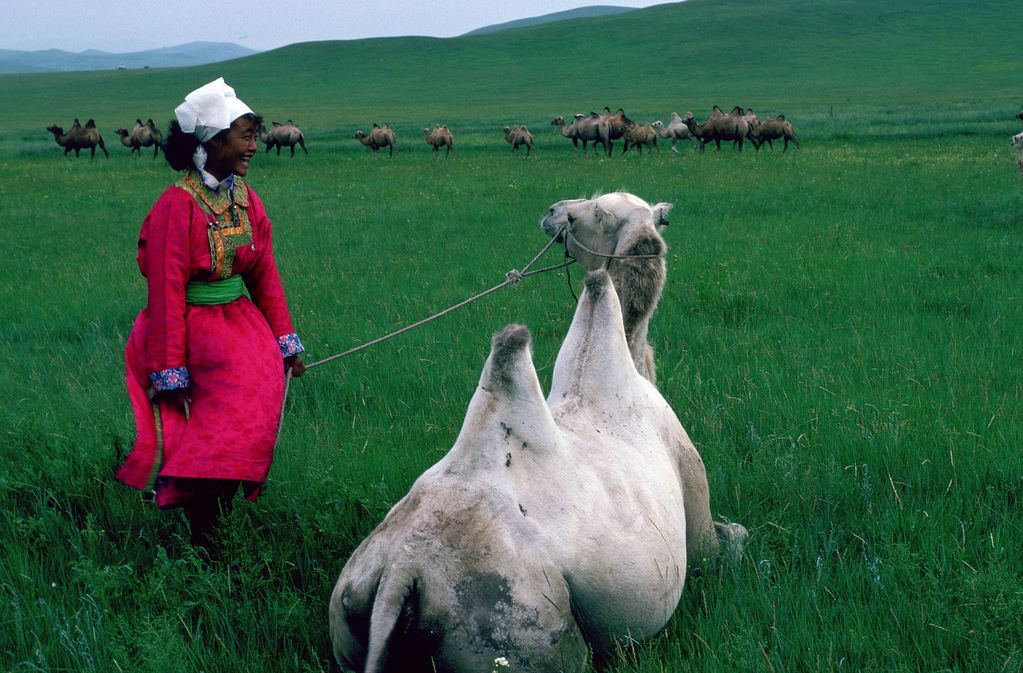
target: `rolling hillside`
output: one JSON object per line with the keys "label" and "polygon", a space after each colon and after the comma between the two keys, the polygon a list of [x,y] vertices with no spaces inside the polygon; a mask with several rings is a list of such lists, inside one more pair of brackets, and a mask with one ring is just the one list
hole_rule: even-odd
{"label": "rolling hillside", "polygon": [[0,74],[104,70],[116,70],[120,68],[185,67],[219,62],[244,57],[258,52],[232,43],[193,42],[172,47],[125,53],[112,53],[93,49],[78,53],[55,49],[35,51],[0,50]]}
{"label": "rolling hillside", "polygon": [[169,115],[183,91],[222,74],[257,108],[269,116],[288,115],[307,125],[346,128],[379,120],[421,125],[432,120],[490,124],[522,120],[532,124],[546,123],[553,115],[621,105],[639,117],[738,104],[816,119],[831,116],[831,133],[856,133],[857,128],[838,129],[848,111],[883,134],[886,109],[921,107],[921,129],[980,114],[999,121],[1018,109],[1023,93],[1015,27],[1023,18],[1023,4],[1000,1],[907,0],[896,5],[880,0],[692,0],[624,13],[449,39],[414,37],[303,43],[233,61],[187,69],[2,76],[0,82],[4,90],[7,132],[32,129],[75,117],[116,120],[124,117]]}
{"label": "rolling hillside", "polygon": [[529,27],[553,22],[583,19],[601,16],[617,15],[625,12],[634,11],[635,8],[604,5],[594,5],[532,17],[486,26],[467,32],[462,36],[484,35],[511,29]]}

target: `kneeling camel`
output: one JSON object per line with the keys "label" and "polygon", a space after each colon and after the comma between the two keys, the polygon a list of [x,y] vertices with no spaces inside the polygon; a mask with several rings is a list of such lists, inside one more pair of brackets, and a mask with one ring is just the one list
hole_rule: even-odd
{"label": "kneeling camel", "polygon": [[711,521],[706,470],[691,440],[663,396],[636,369],[626,341],[619,299],[608,271],[591,272],[554,367],[550,392],[545,400],[531,356],[531,335],[526,327],[512,324],[496,335],[458,437],[448,454],[421,476],[346,562],[330,599],[330,631],[336,661],[361,673],[410,672],[477,673],[490,670],[500,657],[517,673],[582,672],[590,649],[604,652],[622,640],[649,638],[666,624],[680,600],[688,562],[724,548],[735,551],[747,535],[739,524],[722,525]]}

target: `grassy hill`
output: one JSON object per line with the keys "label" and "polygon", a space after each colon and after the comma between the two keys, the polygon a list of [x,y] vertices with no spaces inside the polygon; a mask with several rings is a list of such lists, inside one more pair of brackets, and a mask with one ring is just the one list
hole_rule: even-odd
{"label": "grassy hill", "polygon": [[137,117],[167,118],[185,91],[223,73],[253,107],[272,117],[287,115],[308,126],[347,128],[379,120],[420,126],[431,121],[488,124],[516,121],[545,125],[552,116],[619,104],[640,118],[691,109],[699,113],[715,104],[752,106],[768,113],[799,113],[814,133],[842,133],[846,115],[856,131],[884,132],[886,111],[909,106],[921,108],[920,133],[967,118],[972,123],[1004,119],[1019,109],[1023,89],[1018,64],[1016,27],[1023,18],[1023,4],[992,0],[971,2],[914,0],[893,4],[877,0],[692,0],[625,13],[450,39],[412,37],[304,43],[231,61],[185,69],[2,76],[6,132],[36,130],[55,121],[66,124],[74,117],[95,117],[102,127]]}
{"label": "grassy hill", "polygon": [[557,21],[573,20],[620,14],[625,12],[634,11],[634,8],[608,5],[594,5],[511,21],[482,27],[468,32],[463,35],[480,35],[489,34],[515,28],[521,28],[539,25]]}
{"label": "grassy hill", "polygon": [[194,42],[170,47],[126,53],[113,53],[91,49],[77,53],[54,49],[35,51],[0,50],[0,74],[70,71],[113,70],[120,68],[180,67],[199,65],[244,57],[258,52],[232,43]]}

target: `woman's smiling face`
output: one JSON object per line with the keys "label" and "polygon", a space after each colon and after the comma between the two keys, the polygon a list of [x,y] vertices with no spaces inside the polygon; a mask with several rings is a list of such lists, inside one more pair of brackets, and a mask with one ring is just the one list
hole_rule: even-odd
{"label": "woman's smiling face", "polygon": [[258,150],[258,131],[256,120],[249,114],[235,120],[229,129],[210,140],[206,145],[208,155],[205,170],[221,181],[232,173],[243,178],[247,174],[250,160]]}

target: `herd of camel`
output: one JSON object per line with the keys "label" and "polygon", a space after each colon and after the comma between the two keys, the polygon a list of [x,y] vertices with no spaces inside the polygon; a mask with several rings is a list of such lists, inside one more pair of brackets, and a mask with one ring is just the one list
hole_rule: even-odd
{"label": "herd of camel", "polygon": [[[104,140],[93,119],[89,119],[83,127],[77,117],[68,131],[57,125],[52,125],[46,129],[52,133],[57,144],[64,148],[65,157],[74,150],[76,156],[80,156],[82,150],[91,150],[91,156],[95,157],[97,147],[109,158]],[[144,123],[138,118],[131,129],[119,128],[116,131],[123,145],[134,154],[141,155],[142,148],[154,147],[154,158],[158,156],[163,144],[163,135],[151,118]],[[292,156],[295,154],[295,147],[299,146],[308,154],[303,133],[290,121],[286,123],[273,122],[270,130],[261,125],[259,132],[260,138],[265,145],[267,153],[276,147],[278,156],[283,147],[290,147]]]}
{"label": "herd of camel", "polygon": [[[637,123],[630,119],[621,107],[614,115],[607,106],[600,113],[576,114],[570,124],[559,114],[550,123],[585,154],[591,142],[595,152],[598,145],[611,157],[614,140],[623,139],[623,153],[634,146],[641,155],[644,147],[659,151],[658,138],[671,139],[671,151],[678,153],[678,141],[688,141],[694,149],[702,150],[712,141],[719,151],[722,141],[732,141],[741,152],[746,139],[758,150],[766,143],[773,150],[773,140],[784,140],[783,153],[791,142],[800,147],[792,125],[784,115],[766,117],[762,122],[752,110],[736,106],[728,114],[715,105],[711,114],[703,123],[697,122],[692,112],[687,112],[684,117],[673,111],[668,126],[659,120],[648,123]],[[392,157],[397,147],[396,133],[389,125],[374,124],[369,133],[358,130],[352,136],[376,153],[385,148]],[[446,124],[423,128],[424,138],[436,155],[443,146],[447,157],[453,147],[453,135]],[[525,145],[527,157],[534,149],[533,135],[526,125],[502,128],[504,137],[515,152]]]}
{"label": "herd of camel", "polygon": [[[560,114],[550,122],[584,154],[591,143],[596,153],[598,145],[611,157],[614,140],[623,140],[623,153],[634,147],[640,155],[644,147],[659,151],[658,139],[670,139],[672,152],[678,153],[677,143],[687,140],[694,149],[704,150],[706,145],[713,142],[719,151],[722,141],[731,142],[741,151],[747,140],[758,150],[766,143],[773,149],[773,140],[784,140],[783,152],[791,142],[799,147],[792,125],[782,114],[760,120],[752,110],[736,106],[727,114],[717,105],[705,121],[698,123],[691,111],[682,116],[673,111],[668,125],[659,120],[648,123],[638,123],[628,118],[621,107],[614,115],[607,106],[600,113],[576,114],[570,123]],[[83,127],[77,117],[68,132],[56,124],[47,128],[66,156],[73,151],[77,157],[84,148],[95,157],[97,147],[109,157],[103,138],[93,119],[89,119]],[[308,155],[303,132],[290,119],[285,123],[273,122],[271,127],[260,126],[259,134],[267,152],[275,148],[279,156],[282,148],[289,148],[293,157],[298,146]],[[116,129],[122,143],[133,154],[141,155],[142,148],[153,147],[153,156],[157,157],[163,144],[163,135],[150,118],[144,123],[137,118],[133,127]],[[392,157],[397,151],[397,135],[388,124],[374,124],[368,133],[358,130],[352,135],[375,154],[385,148]],[[443,147],[447,157],[454,146],[453,134],[446,124],[423,128],[424,139],[437,157]],[[516,154],[524,145],[528,157],[534,150],[534,136],[526,125],[503,127],[503,136]]]}

